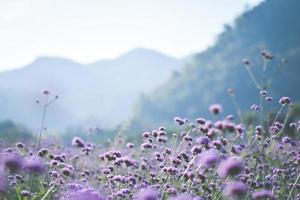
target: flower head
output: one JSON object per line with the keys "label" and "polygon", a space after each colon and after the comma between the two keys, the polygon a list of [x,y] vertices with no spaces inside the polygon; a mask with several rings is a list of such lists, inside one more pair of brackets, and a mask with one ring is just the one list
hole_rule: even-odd
{"label": "flower head", "polygon": [[243,197],[245,197],[247,194],[247,188],[245,184],[241,182],[231,182],[224,187],[223,191],[223,195],[229,199],[233,200],[240,199]]}
{"label": "flower head", "polygon": [[237,175],[244,171],[244,164],[239,158],[235,157],[231,157],[220,163],[217,170],[218,175],[222,178],[227,178],[225,177]]}
{"label": "flower head", "polygon": [[211,114],[215,115],[219,114],[223,112],[223,108],[221,104],[213,104],[209,106],[209,110],[211,113]]}
{"label": "flower head", "polygon": [[22,169],[24,164],[23,159],[19,153],[15,152],[5,152],[2,156],[4,167],[12,172],[16,172]]}
{"label": "flower head", "polygon": [[82,185],[78,184],[70,184],[67,186],[69,186],[68,190],[61,196],[61,200],[105,200],[105,199],[100,193],[96,191],[92,188],[84,188]]}
{"label": "flower head", "polygon": [[266,199],[270,199],[274,198],[274,194],[273,196],[272,191],[263,189],[263,190],[258,191],[253,193],[252,197],[253,197],[254,200]]}
{"label": "flower head", "polygon": [[159,198],[158,192],[155,190],[151,188],[144,188],[140,190],[139,190],[136,197],[136,200],[158,200]]}
{"label": "flower head", "polygon": [[200,157],[199,164],[204,167],[211,167],[215,165],[219,160],[219,156],[217,152],[218,151],[212,150],[207,150],[209,151],[202,152],[200,155]]}
{"label": "flower head", "polygon": [[30,173],[41,174],[46,171],[46,166],[44,162],[38,157],[33,157],[27,160],[26,161],[24,165],[24,170],[30,172]]}

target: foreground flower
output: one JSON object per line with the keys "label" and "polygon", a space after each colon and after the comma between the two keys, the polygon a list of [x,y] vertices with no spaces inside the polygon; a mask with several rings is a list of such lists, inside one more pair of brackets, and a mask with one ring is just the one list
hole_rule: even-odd
{"label": "foreground flower", "polygon": [[170,200],[193,200],[195,199],[188,194],[182,194],[176,197],[171,198]]}
{"label": "foreground flower", "polygon": [[254,200],[267,199],[273,199],[274,197],[274,196],[270,190],[267,190],[263,189],[263,190],[256,192],[254,192],[252,196]]}
{"label": "foreground flower", "polygon": [[222,178],[227,178],[229,176],[234,176],[240,174],[244,169],[244,164],[239,158],[235,157],[231,157],[220,163],[220,164],[217,170],[218,175]]}
{"label": "foreground flower", "polygon": [[155,190],[151,188],[143,188],[145,189],[140,189],[142,190],[138,191],[137,195],[136,200],[158,200],[159,198],[158,192]]}
{"label": "foreground flower", "polygon": [[106,198],[105,198],[92,188],[83,188],[81,185],[77,184],[72,184],[74,185],[69,185],[69,189],[61,198],[61,200],[106,200]]}
{"label": "foreground flower", "polygon": [[45,164],[40,158],[36,157],[33,157],[27,160],[26,161],[24,165],[24,170],[29,172],[32,173],[37,174],[41,174],[46,171],[46,167]]}
{"label": "foreground flower", "polygon": [[7,177],[5,172],[1,167],[0,165],[0,193],[3,192],[5,192],[7,188],[8,184],[8,182]]}
{"label": "foreground flower", "polygon": [[215,165],[215,163],[216,165],[219,159],[219,156],[217,152],[218,151],[212,150],[208,150],[210,151],[206,151],[200,154],[200,158],[199,162],[200,166],[205,167],[211,167]]}
{"label": "foreground flower", "polygon": [[223,190],[223,195],[229,199],[233,200],[240,199],[241,199],[247,195],[247,188],[245,184],[241,182],[233,182],[226,185]]}
{"label": "foreground flower", "polygon": [[23,159],[20,155],[19,153],[13,152],[5,152],[2,156],[4,167],[14,173],[17,172],[23,168],[23,163],[24,165]]}

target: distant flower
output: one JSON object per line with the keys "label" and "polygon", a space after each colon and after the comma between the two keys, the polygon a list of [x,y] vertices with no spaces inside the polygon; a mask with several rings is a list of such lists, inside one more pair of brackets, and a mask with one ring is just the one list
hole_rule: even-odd
{"label": "distant flower", "polygon": [[85,147],[85,143],[84,142],[81,138],[77,137],[74,137],[72,141],[72,145],[77,147],[81,148]]}
{"label": "distant flower", "polygon": [[208,145],[210,141],[210,139],[206,136],[202,136],[198,138],[197,138],[196,142],[202,145]]}
{"label": "distant flower", "polygon": [[22,197],[26,199],[25,197],[30,197],[31,194],[30,191],[26,190],[22,190],[20,193]]}
{"label": "distant flower", "polygon": [[250,109],[255,111],[259,111],[260,109],[259,105],[255,104],[251,105]]}
{"label": "distant flower", "polygon": [[250,65],[250,61],[247,59],[245,59],[241,62],[245,65]]}
{"label": "distant flower", "polygon": [[206,120],[203,118],[197,118],[196,120],[198,124],[203,125],[205,124]]}
{"label": "distant flower", "polygon": [[217,170],[218,175],[222,178],[227,178],[229,176],[234,176],[239,174],[244,171],[244,164],[239,158],[235,157],[231,157],[220,163]]}
{"label": "distant flower", "polygon": [[235,94],[235,90],[233,88],[229,88],[227,91],[230,95],[234,95]]}
{"label": "distant flower", "polygon": [[273,98],[269,96],[264,99],[268,102],[272,102],[273,100]]}
{"label": "distant flower", "polygon": [[267,95],[267,91],[266,90],[262,90],[261,92],[260,90],[260,94],[265,97]]}
{"label": "distant flower", "polygon": [[209,111],[212,113],[210,114],[216,115],[223,112],[223,108],[221,104],[213,104],[209,106]]}
{"label": "distant flower", "polygon": [[185,119],[179,117],[175,117],[174,120],[175,124],[179,125],[183,125],[186,121]]}
{"label": "distant flower", "polygon": [[127,143],[126,147],[127,146],[129,148],[133,148],[134,146],[134,144],[132,143]]}
{"label": "distant flower", "polygon": [[270,60],[273,59],[273,55],[269,52],[265,50],[264,49],[261,53],[261,56],[266,59]]}
{"label": "distant flower", "polygon": [[288,104],[292,103],[291,102],[291,99],[288,97],[281,97],[279,101],[279,103],[283,105]]}
{"label": "distant flower", "polygon": [[247,188],[245,184],[241,182],[231,182],[224,187],[223,191],[223,195],[228,198],[228,199],[233,200],[241,199],[247,195]]}
{"label": "distant flower", "polygon": [[159,200],[159,196],[157,191],[151,188],[144,188],[142,189],[141,189],[137,192],[136,199],[137,200]]}
{"label": "distant flower", "polygon": [[42,92],[43,95],[49,95],[50,93],[50,91],[46,89],[45,88]]}
{"label": "distant flower", "polygon": [[274,194],[273,196],[272,191],[263,189],[263,190],[256,192],[254,192],[252,196],[254,200],[259,200],[268,199],[272,199],[274,198]]}

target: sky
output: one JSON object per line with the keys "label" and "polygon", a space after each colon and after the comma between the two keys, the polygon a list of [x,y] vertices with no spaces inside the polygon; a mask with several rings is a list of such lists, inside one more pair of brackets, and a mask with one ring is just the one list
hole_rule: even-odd
{"label": "sky", "polygon": [[253,7],[263,0],[0,0],[0,71],[8,70],[23,66],[31,62],[39,56],[57,56],[69,58],[81,63],[89,63],[101,59],[110,59],[137,47],[142,47],[157,50],[169,55],[180,58],[203,50],[213,43],[218,33],[222,32],[224,23],[231,24],[236,16],[246,9],[246,5]]}

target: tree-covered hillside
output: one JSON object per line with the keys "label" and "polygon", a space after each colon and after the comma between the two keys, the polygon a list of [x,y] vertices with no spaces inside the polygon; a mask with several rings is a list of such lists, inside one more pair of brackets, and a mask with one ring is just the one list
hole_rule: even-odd
{"label": "tree-covered hillside", "polygon": [[[220,103],[226,105],[224,113],[235,113],[234,106],[227,92],[227,88],[234,88],[236,92],[236,97],[238,104],[242,105],[241,110],[247,109],[254,103],[252,99],[259,99],[259,95],[245,67],[241,61],[246,58],[250,61],[250,68],[259,83],[261,83],[261,76],[263,69],[261,51],[266,50],[270,51],[274,58],[269,60],[266,70],[266,82],[271,86],[270,93],[277,102],[279,96],[291,96],[294,102],[300,100],[299,80],[300,70],[300,39],[299,35],[300,29],[300,1],[296,0],[267,0],[254,8],[247,11],[237,18],[232,26],[226,25],[223,32],[219,35],[214,45],[209,48],[204,52],[194,55],[181,72],[173,74],[172,78],[150,95],[141,97],[133,116],[126,125],[125,129],[133,131],[143,128],[154,128],[160,124],[171,123],[173,117],[178,116],[190,118],[208,114],[208,106],[212,103]],[[282,66],[282,58],[286,58],[288,62]],[[269,77],[273,77],[274,81],[270,84]]]}

